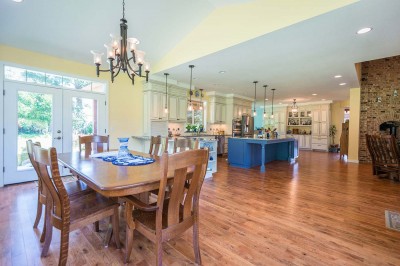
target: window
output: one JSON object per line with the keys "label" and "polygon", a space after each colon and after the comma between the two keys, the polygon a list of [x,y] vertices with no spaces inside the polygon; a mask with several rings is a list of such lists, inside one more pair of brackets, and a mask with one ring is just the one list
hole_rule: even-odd
{"label": "window", "polygon": [[207,128],[205,127],[206,121],[206,103],[203,103],[203,107],[201,110],[201,102],[192,101],[192,105],[193,107],[191,111],[188,110],[187,113],[187,124],[202,125],[203,125],[203,128]]}
{"label": "window", "polygon": [[31,83],[50,86],[55,87],[61,87],[69,89],[74,89],[84,91],[90,91],[98,93],[106,93],[106,83],[93,82],[89,80],[82,79],[66,76],[58,75],[37,71],[29,70],[16,67],[4,66],[5,79],[10,80]]}

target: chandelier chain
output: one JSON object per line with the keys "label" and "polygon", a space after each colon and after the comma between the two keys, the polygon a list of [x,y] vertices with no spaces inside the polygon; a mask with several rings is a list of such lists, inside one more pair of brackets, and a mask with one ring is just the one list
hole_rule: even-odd
{"label": "chandelier chain", "polygon": [[123,0],[123,19],[125,19],[125,0]]}

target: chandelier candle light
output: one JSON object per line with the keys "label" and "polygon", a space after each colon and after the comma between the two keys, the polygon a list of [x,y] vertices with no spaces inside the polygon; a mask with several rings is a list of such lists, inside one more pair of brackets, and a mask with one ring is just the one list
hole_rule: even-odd
{"label": "chandelier candle light", "polygon": [[264,112],[263,116],[265,119],[266,115],[265,107],[266,95],[266,90],[268,86],[269,85],[265,85],[263,86],[264,88]]}
{"label": "chandelier candle light", "polygon": [[168,85],[167,78],[169,74],[168,73],[164,73],[166,79],[165,88],[165,94],[166,94],[165,98],[166,96],[165,101],[165,107],[164,112],[167,113],[168,113],[168,97],[167,99],[168,93],[167,89]]}
{"label": "chandelier candle light", "polygon": [[254,103],[253,116],[255,117],[257,115],[256,110],[256,83],[257,85],[258,81],[253,81],[255,90]]}
{"label": "chandelier candle light", "polygon": [[292,112],[295,113],[297,113],[298,109],[296,102],[296,99],[294,99],[293,103],[291,109],[292,107]]}
{"label": "chandelier candle light", "polygon": [[196,66],[192,65],[189,65],[190,70],[191,68],[190,83],[189,99],[188,108],[189,109],[187,110],[192,111],[193,107],[192,105],[191,96],[193,95],[192,88],[192,74],[193,68]]}
{"label": "chandelier candle light", "polygon": [[[125,1],[123,0],[123,18],[121,19],[120,30],[121,37],[110,34],[112,41],[110,45],[104,45],[107,49],[107,57],[109,65],[109,69],[100,70],[100,66],[102,63],[102,55],[105,53],[100,53],[95,51],[91,51],[94,57],[94,63],[96,66],[96,73],[98,78],[100,73],[101,72],[110,72],[111,76],[111,81],[114,82],[114,78],[119,74],[121,70],[127,74],[134,84],[134,76],[145,77],[147,83],[149,72],[149,64],[144,61],[145,52],[136,49],[136,45],[139,44],[139,40],[135,38],[127,38],[127,30],[128,26],[125,17]],[[143,64],[145,67],[145,75],[142,75]],[[128,56],[128,49],[131,53],[131,57]]]}

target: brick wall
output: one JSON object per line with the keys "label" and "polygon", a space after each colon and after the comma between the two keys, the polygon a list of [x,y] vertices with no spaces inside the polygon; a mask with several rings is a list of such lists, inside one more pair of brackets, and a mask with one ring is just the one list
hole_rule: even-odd
{"label": "brick wall", "polygon": [[[386,121],[400,121],[400,55],[393,57],[385,58],[361,63],[361,70],[360,123],[359,163],[365,163],[370,162],[370,158],[366,143],[365,134],[378,133],[380,124]],[[399,95],[398,97],[394,97],[394,90],[396,89]],[[380,97],[380,102],[378,102],[378,97]]]}

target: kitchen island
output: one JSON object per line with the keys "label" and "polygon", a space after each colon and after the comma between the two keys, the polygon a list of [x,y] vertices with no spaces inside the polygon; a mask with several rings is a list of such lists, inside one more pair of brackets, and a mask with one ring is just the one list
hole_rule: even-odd
{"label": "kitchen island", "polygon": [[265,163],[267,163],[276,160],[282,160],[291,162],[295,161],[298,155],[298,147],[297,142],[294,138],[272,139],[246,138],[233,138],[228,138],[228,161],[231,166],[243,168],[249,168],[257,166],[261,166],[260,171],[265,173]]}

